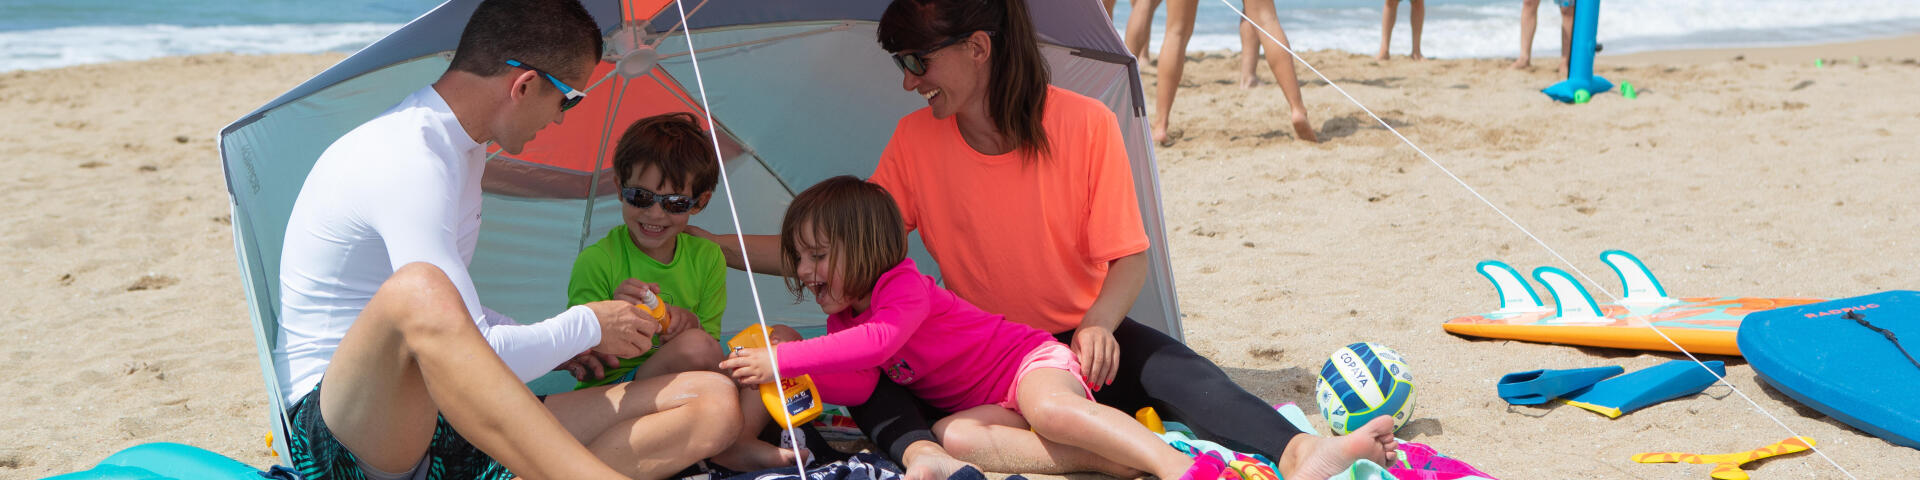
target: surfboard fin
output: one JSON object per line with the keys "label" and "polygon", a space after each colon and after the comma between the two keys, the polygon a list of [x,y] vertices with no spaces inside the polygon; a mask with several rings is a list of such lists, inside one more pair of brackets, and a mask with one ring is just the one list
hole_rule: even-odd
{"label": "surfboard fin", "polygon": [[1600,309],[1590,294],[1564,270],[1549,266],[1537,267],[1533,272],[1535,279],[1546,287],[1556,301],[1556,315],[1545,322],[1549,323],[1579,323],[1612,322],[1601,314]]}
{"label": "surfboard fin", "polygon": [[1642,305],[1659,305],[1677,302],[1678,300],[1668,297],[1664,289],[1643,262],[1630,253],[1623,250],[1614,249],[1605,251],[1600,254],[1600,259],[1612,268],[1619,278],[1627,296],[1618,303]]}
{"label": "surfboard fin", "polygon": [[1724,361],[1708,361],[1704,363],[1712,375],[1689,360],[1673,360],[1668,362],[1624,375],[1605,380],[1583,390],[1566,395],[1566,403],[1613,418],[1665,401],[1701,392],[1725,374]]}
{"label": "surfboard fin", "polygon": [[1485,260],[1476,265],[1476,270],[1493,284],[1500,298],[1500,309],[1494,313],[1513,313],[1539,311],[1545,308],[1536,294],[1521,277],[1518,271],[1506,263],[1496,260]]}

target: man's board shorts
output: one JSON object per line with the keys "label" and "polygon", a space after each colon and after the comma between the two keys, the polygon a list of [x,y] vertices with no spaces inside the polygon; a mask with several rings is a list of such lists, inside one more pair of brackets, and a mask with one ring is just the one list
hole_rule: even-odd
{"label": "man's board shorts", "polygon": [[320,384],[288,409],[290,419],[288,444],[292,465],[308,478],[359,480],[372,480],[388,478],[418,480],[465,479],[491,480],[512,478],[513,474],[505,467],[461,437],[442,415],[438,417],[430,445],[423,459],[411,472],[391,473],[377,471],[360,461],[335,438],[324,422],[319,404]]}

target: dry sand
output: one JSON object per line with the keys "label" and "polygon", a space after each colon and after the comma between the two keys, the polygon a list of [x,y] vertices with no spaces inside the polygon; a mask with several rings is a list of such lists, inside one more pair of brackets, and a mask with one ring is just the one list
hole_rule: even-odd
{"label": "dry sand", "polygon": [[[1445,318],[1493,309],[1497,299],[1471,266],[1493,257],[1524,269],[1556,263],[1548,253],[1316,78],[1305,83],[1306,100],[1323,145],[1297,143],[1282,125],[1283,98],[1272,85],[1245,91],[1235,85],[1236,58],[1200,53],[1189,66],[1173,122],[1184,139],[1157,153],[1187,340],[1267,400],[1308,402],[1313,369],[1337,346],[1366,339],[1405,353],[1418,377],[1417,418],[1400,433],[1505,478],[1705,478],[1708,466],[1631,464],[1631,453],[1665,450],[1710,453],[1745,451],[1790,435],[1724,386],[1612,420],[1575,408],[1509,408],[1493,394],[1498,376],[1522,370],[1610,365],[1641,369],[1677,355],[1461,339],[1438,329]],[[1535,92],[1556,80],[1550,70],[1507,71],[1508,60],[1377,61],[1361,55],[1315,51],[1306,57],[1465,181],[1597,280],[1593,291],[1619,289],[1595,255],[1610,247],[1632,250],[1660,275],[1669,291],[1682,296],[1850,296],[1916,286],[1915,210],[1908,184],[1920,177],[1913,139],[1920,131],[1916,37],[1906,37],[1891,51],[1861,52],[1840,44],[1813,49],[1840,64],[1816,70],[1803,52],[1780,64],[1709,51],[1651,62],[1602,57],[1599,73],[1640,87],[1637,101],[1606,93],[1587,106],[1560,105]],[[274,461],[262,439],[268,414],[232,247],[225,190],[212,137],[217,129],[342,57],[215,55],[0,74],[0,171],[0,199],[11,212],[1,217],[0,370],[8,372],[0,398],[0,478],[33,478],[83,469],[123,447],[155,441],[189,442],[258,466]],[[1756,383],[1753,370],[1736,357],[1728,360],[1729,378],[1765,411],[1807,436],[1859,479],[1909,476],[1920,455],[1825,418]],[[1761,478],[1841,478],[1825,460],[1806,452],[1757,465]]]}

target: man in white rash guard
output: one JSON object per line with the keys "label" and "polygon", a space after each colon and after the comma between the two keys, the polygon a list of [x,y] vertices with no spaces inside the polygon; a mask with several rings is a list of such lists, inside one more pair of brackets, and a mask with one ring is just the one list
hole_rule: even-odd
{"label": "man in white rash guard", "polygon": [[523,384],[588,349],[627,358],[645,351],[658,327],[625,302],[609,301],[577,306],[526,326],[482,306],[467,270],[475,248],[481,217],[481,180],[488,141],[513,154],[585,95],[569,85],[586,85],[602,50],[600,29],[576,0],[487,0],[478,5],[443,76],[337,140],[318,159],[291,211],[281,262],[281,323],[275,356],[289,404],[291,461],[310,478],[662,478],[723,449],[739,430],[735,386],[713,371],[685,373],[536,398]]}

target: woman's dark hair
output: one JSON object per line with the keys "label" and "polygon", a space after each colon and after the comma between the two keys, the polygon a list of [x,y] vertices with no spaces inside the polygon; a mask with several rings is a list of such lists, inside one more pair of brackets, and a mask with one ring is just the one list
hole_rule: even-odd
{"label": "woman's dark hair", "polygon": [[1049,153],[1048,139],[1042,123],[1043,110],[1050,81],[1048,65],[1040,53],[1037,34],[1030,18],[1025,0],[894,0],[882,14],[877,33],[882,48],[890,52],[914,51],[930,47],[944,40],[978,31],[990,32],[991,37],[990,68],[987,100],[991,119],[999,132],[1011,141],[1016,151],[1025,151],[1029,159],[1040,159]]}
{"label": "woman's dark hair", "polygon": [[864,299],[871,294],[880,276],[907,259],[907,232],[899,209],[889,193],[881,186],[855,177],[842,175],[830,178],[805,190],[794,197],[785,214],[780,229],[781,258],[783,270],[791,273],[786,279],[786,287],[800,299],[805,287],[798,277],[799,245],[802,228],[809,228],[815,237],[827,241],[827,263],[843,267],[837,274],[847,291],[842,293],[849,299]]}

